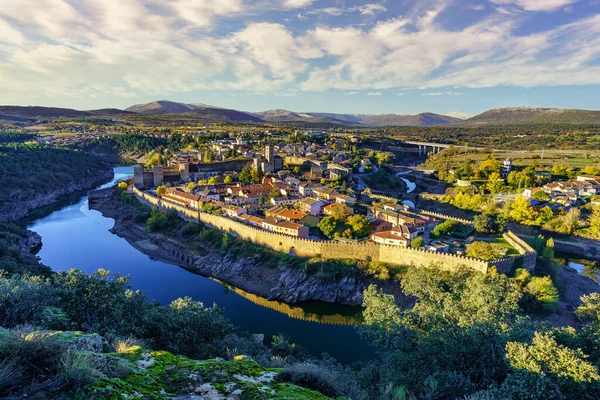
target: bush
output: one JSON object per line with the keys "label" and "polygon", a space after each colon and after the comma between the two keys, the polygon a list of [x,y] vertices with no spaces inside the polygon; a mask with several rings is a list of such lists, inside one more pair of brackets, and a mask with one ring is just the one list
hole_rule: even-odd
{"label": "bush", "polygon": [[338,375],[313,363],[303,363],[289,366],[277,376],[277,380],[286,382],[290,382],[303,387],[313,390],[315,390],[329,397],[335,398],[342,394],[337,385]]}
{"label": "bush", "polygon": [[76,392],[96,382],[101,375],[100,371],[96,367],[97,363],[89,353],[79,352],[81,351],[68,350],[63,355],[61,362],[61,368],[58,376],[62,386],[62,389],[72,392]]}

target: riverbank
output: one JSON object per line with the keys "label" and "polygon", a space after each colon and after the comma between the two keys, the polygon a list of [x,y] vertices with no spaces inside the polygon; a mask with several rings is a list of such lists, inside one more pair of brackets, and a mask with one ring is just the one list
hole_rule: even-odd
{"label": "riverbank", "polygon": [[125,239],[128,243],[141,252],[161,261],[177,265],[203,276],[214,278],[253,294],[272,300],[278,300],[290,304],[311,301],[318,301],[343,305],[358,306],[362,304],[362,293],[370,283],[375,283],[387,292],[395,295],[400,305],[410,306],[412,301],[401,294],[399,284],[392,281],[381,281],[366,277],[355,277],[347,276],[324,279],[301,268],[290,268],[284,259],[266,265],[258,253],[248,257],[237,257],[230,252],[218,251],[208,248],[196,238],[185,238],[170,232],[147,232],[144,224],[136,221],[137,211],[134,207],[124,204],[116,196],[93,202],[92,207],[106,217],[112,218],[115,222],[111,232]]}
{"label": "riverbank", "polygon": [[51,192],[43,194],[24,200],[12,202],[9,210],[4,210],[0,215],[0,222],[11,221],[15,221],[26,217],[31,211],[42,207],[49,206],[57,202],[60,197],[67,196],[77,192],[81,192],[92,189],[113,179],[114,173],[112,168],[103,168],[96,174],[88,178],[64,185]]}

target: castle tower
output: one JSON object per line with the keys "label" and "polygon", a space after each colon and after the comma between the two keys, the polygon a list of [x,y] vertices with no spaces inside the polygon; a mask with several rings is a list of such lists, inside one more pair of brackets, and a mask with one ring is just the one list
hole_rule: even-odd
{"label": "castle tower", "polygon": [[153,186],[157,187],[163,184],[164,178],[164,170],[162,166],[158,166],[153,169]]}
{"label": "castle tower", "polygon": [[134,186],[139,189],[144,188],[144,167],[140,165],[136,165],[133,167],[134,177]]}
{"label": "castle tower", "polygon": [[274,148],[273,144],[269,143],[270,144],[266,144],[265,149],[265,158],[268,164],[274,165],[274,159],[275,157],[274,152]]}
{"label": "castle tower", "polygon": [[179,166],[180,178],[182,182],[188,182],[190,178],[189,167],[189,163],[187,162],[183,162],[185,163],[180,163]]}

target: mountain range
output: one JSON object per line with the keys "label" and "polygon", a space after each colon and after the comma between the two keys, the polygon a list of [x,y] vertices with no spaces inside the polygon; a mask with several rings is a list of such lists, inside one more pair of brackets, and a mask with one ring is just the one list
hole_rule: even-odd
{"label": "mountain range", "polygon": [[550,108],[515,107],[494,109],[464,120],[450,116],[426,112],[414,115],[388,114],[346,114],[315,112],[297,112],[279,109],[257,112],[247,112],[223,108],[200,103],[183,103],[161,100],[148,103],[135,105],[123,110],[112,108],[82,111],[64,108],[42,107],[0,106],[0,119],[20,123],[34,122],[37,118],[122,117],[144,115],[211,122],[254,123],[292,123],[329,124],[371,127],[394,126],[474,126],[520,124],[600,124],[600,111]]}

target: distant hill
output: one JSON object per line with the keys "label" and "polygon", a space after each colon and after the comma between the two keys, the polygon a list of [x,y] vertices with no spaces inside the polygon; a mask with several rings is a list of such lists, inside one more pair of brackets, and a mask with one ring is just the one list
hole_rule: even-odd
{"label": "distant hill", "polygon": [[422,126],[443,125],[461,122],[463,121],[460,119],[443,115],[431,113],[423,113],[415,115],[398,115],[394,114],[374,115],[361,115],[361,124],[369,126]]}
{"label": "distant hill", "polygon": [[229,122],[249,122],[260,123],[265,121],[257,116],[235,110],[227,109],[206,107],[208,108],[199,108],[195,110],[186,112],[181,114],[183,116],[188,116],[197,118],[208,122],[212,121]]}
{"label": "distant hill", "polygon": [[286,110],[277,109],[275,110],[270,110],[251,114],[267,122],[297,122],[320,123],[325,123],[344,124],[348,122],[341,120],[329,115],[312,113],[298,113]]}
{"label": "distant hill", "polygon": [[252,114],[266,121],[273,122],[292,122],[331,123],[361,125],[374,127],[379,126],[397,125],[398,126],[419,126],[442,125],[453,123],[461,122],[462,120],[448,116],[430,113],[424,113],[416,115],[408,115],[386,114],[381,115],[359,114],[348,114],[320,113],[316,112],[298,113],[286,110],[271,110]]}
{"label": "distant hill", "polygon": [[65,117],[69,118],[86,117],[93,115],[88,112],[75,110],[73,109],[49,107],[31,106],[27,107],[19,106],[0,106],[0,115],[24,118],[35,118],[33,117],[50,118]]}
{"label": "distant hill", "polygon": [[135,114],[135,113],[128,111],[112,108],[107,108],[103,109],[89,110],[87,112],[95,116],[109,116],[128,115]]}
{"label": "distant hill", "polygon": [[478,125],[496,125],[519,124],[533,123],[534,124],[600,124],[600,111],[571,109],[543,108],[519,107],[512,107],[510,108],[501,108],[490,110],[478,115],[463,121],[461,125],[477,126]]}
{"label": "distant hill", "polygon": [[200,103],[193,103],[191,104],[175,102],[164,100],[160,100],[143,104],[139,104],[129,107],[125,111],[143,114],[164,114],[183,113],[198,109],[209,108],[219,108]]}

